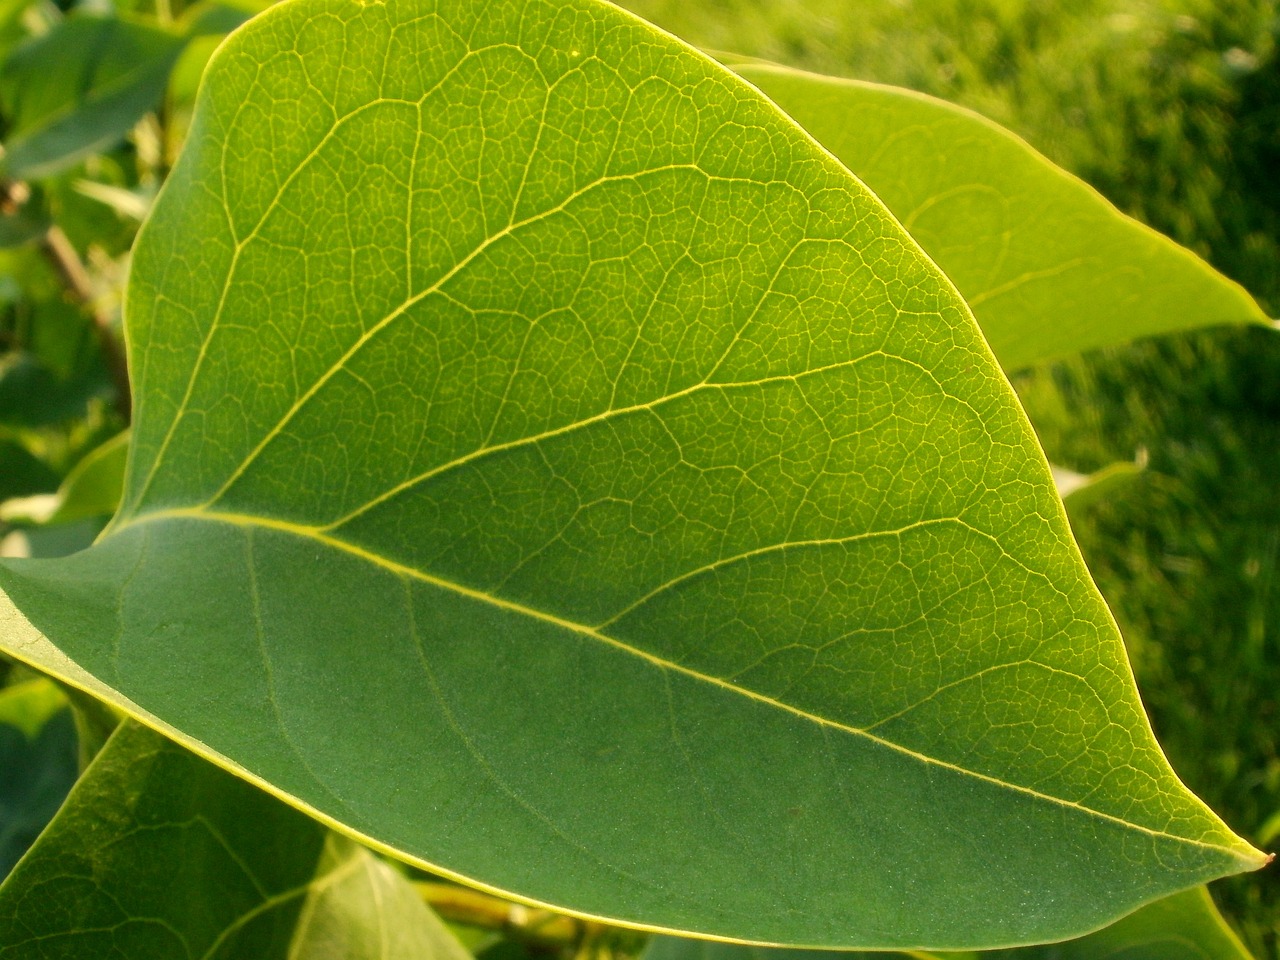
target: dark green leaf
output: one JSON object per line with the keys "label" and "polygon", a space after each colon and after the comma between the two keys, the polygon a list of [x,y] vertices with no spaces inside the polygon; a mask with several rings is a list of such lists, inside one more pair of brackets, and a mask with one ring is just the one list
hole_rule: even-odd
{"label": "dark green leaf", "polygon": [[21,443],[10,440],[0,440],[0,502],[15,497],[25,497],[50,491],[56,488],[59,476],[46,464],[37,458]]}
{"label": "dark green leaf", "polygon": [[52,683],[46,680],[32,680],[0,690],[0,879],[6,876],[56,812],[77,776],[75,727],[65,698]]}
{"label": "dark green leaf", "polygon": [[257,789],[137,724],[125,722],[100,753],[45,834],[0,889],[0,958],[7,960],[96,957],[161,960],[183,957],[207,960],[291,960],[412,958],[416,960],[467,960],[467,955],[423,904],[408,882],[366,851]]}
{"label": "dark green leaf", "polygon": [[959,295],[872,195],[747,84],[647,25],[590,0],[416,3],[295,0],[237,30],[209,64],[189,142],[135,248],[127,310],[137,409],[123,509],[93,549],[72,559],[0,565],[6,649],[163,727],[210,758],[247,769],[294,802],[438,871],[590,916],[741,939],[832,946],[988,946],[1078,934],[1154,897],[1263,861],[1178,783],[1150,735],[1113,622],[1080,560],[1035,438]]}
{"label": "dark green leaf", "polygon": [[129,436],[126,431],[108,440],[85,456],[68,474],[55,493],[0,504],[0,519],[10,523],[49,524],[71,523],[97,517],[109,517],[118,507],[122,491]]}
{"label": "dark green leaf", "polygon": [[45,34],[35,37],[15,49],[0,70],[0,105],[8,124],[2,166],[5,175],[17,179],[48,176],[120,141],[137,122],[158,103],[164,91],[169,71],[186,42],[181,35],[141,21],[76,13],[64,18]]}

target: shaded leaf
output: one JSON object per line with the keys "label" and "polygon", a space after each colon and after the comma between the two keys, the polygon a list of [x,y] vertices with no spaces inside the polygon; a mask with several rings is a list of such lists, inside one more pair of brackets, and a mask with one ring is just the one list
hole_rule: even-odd
{"label": "shaded leaf", "polygon": [[0,889],[0,959],[127,956],[131,960],[167,960],[174,957],[273,960],[408,958],[427,960],[467,960],[467,956],[403,878],[359,846],[138,724],[126,722],[104,747],[45,834]]}
{"label": "shaded leaf", "polygon": [[1003,951],[991,955],[992,960],[1113,960],[1253,960],[1252,956],[1220,915],[1207,891],[1201,887],[1159,900],[1095,934],[1075,941],[1038,948]]}
{"label": "shaded leaf", "polygon": [[77,777],[76,742],[75,727],[65,698],[52,683],[46,680],[31,680],[0,690],[0,787],[0,879],[6,876],[56,812]]}
{"label": "shaded leaf", "polygon": [[1254,960],[1249,952],[1222,918],[1205,889],[1201,886],[1154,902],[1104,929],[1076,940],[1007,950],[959,953],[949,952],[859,953],[771,949],[667,937],[654,938],[640,960],[909,960],[1095,960]]}
{"label": "shaded leaf", "polygon": [[0,71],[0,106],[8,123],[1,165],[5,175],[17,179],[44,177],[66,168],[84,157],[118,143],[138,121],[161,100],[170,70],[185,44],[184,36],[141,21],[73,13],[44,33],[15,48]]}
{"label": "shaded leaf", "polygon": [[0,440],[0,501],[15,497],[25,497],[55,489],[58,482],[58,476],[48,465],[36,457],[21,443],[11,440]]}
{"label": "shaded leaf", "polygon": [[605,4],[449,1],[427,15],[417,4],[302,0],[274,8],[237,31],[211,60],[188,145],[144,228],[133,258],[127,313],[137,406],[123,509],[93,549],[68,560],[0,565],[7,650],[154,723],[212,759],[248,770],[285,797],[436,871],[584,915],[750,940],[841,946],[994,945],[1077,934],[1161,894],[1263,862],[1179,784],[1150,736],[1111,617],[1084,570],[1035,437],[959,296],[867,190],[745,83],[663,34]]}
{"label": "shaded leaf", "polygon": [[23,498],[0,503],[0,520],[13,523],[55,524],[68,523],[98,517],[109,517],[118,507],[122,491],[129,436],[127,431],[116,435],[90,452],[68,473],[55,493]]}
{"label": "shaded leaf", "polygon": [[31,352],[22,351],[0,359],[0,424],[22,427],[38,427],[64,422],[84,416],[87,404],[91,399],[109,394],[110,384],[100,359],[96,354],[88,359],[83,368],[70,378],[61,377]]}
{"label": "shaded leaf", "polygon": [[21,246],[41,237],[47,230],[52,222],[40,191],[10,187],[7,196],[0,199],[0,248]]}
{"label": "shaded leaf", "polygon": [[760,88],[876,193],[965,296],[995,354],[1007,370],[1145,336],[1216,324],[1270,323],[1258,304],[1243,290],[1186,249],[1118,211],[1091,187],[1048,161],[1009,131],[964,108],[901,88],[820,76],[766,63],[738,63],[732,68]]}

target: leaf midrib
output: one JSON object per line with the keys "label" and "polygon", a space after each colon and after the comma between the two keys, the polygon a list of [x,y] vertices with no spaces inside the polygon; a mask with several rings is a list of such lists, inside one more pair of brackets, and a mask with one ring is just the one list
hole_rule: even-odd
{"label": "leaf midrib", "polygon": [[[170,521],[196,521],[216,523],[243,529],[261,529],[290,534],[357,558],[401,577],[416,580],[497,608],[548,623],[613,648],[655,666],[778,709],[831,730],[861,738],[913,760],[1071,810],[1154,837],[1228,854],[1242,861],[1242,851],[1221,844],[1182,836],[1140,824],[1089,806],[1049,794],[924,754],[871,732],[869,728],[851,726],[653,654],[602,632],[597,628],[482,591],[393,560],[315,528],[273,518],[247,514],[213,511],[196,507],[168,509],[128,519],[113,530],[112,537],[132,528]],[[869,531],[861,536],[888,535],[902,531]],[[903,529],[921,526],[918,522]]]}

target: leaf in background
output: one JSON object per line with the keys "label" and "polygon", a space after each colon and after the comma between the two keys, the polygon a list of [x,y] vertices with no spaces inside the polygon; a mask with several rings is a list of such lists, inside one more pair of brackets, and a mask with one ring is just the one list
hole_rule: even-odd
{"label": "leaf in background", "polygon": [[127,956],[130,960],[169,960],[173,958],[288,960],[412,958],[426,960],[468,960],[467,955],[401,876],[356,844],[136,723],[125,722],[102,750],[51,825],[0,889],[0,959]]}
{"label": "leaf in background", "polygon": [[1197,887],[1155,902],[1101,930],[1075,940],[1046,945],[993,951],[956,953],[949,952],[861,953],[772,949],[668,937],[655,937],[639,960],[909,960],[1093,960],[1253,960],[1252,956],[1222,918],[1205,888]]}
{"label": "leaf in background", "polygon": [[58,476],[48,465],[36,457],[21,443],[11,440],[0,439],[0,502],[15,497],[26,497],[43,493],[55,489],[59,481]]}
{"label": "leaf in background", "polygon": [[91,321],[75,306],[60,300],[25,304],[31,314],[30,341],[25,348],[0,355],[0,424],[12,427],[38,427],[65,422],[85,416],[87,406],[92,399],[111,396],[111,381],[101,354],[100,342],[91,326]]}
{"label": "leaf in background", "polygon": [[52,223],[41,191],[12,183],[0,198],[0,248],[21,246],[42,236]]}
{"label": "leaf in background", "polygon": [[1112,463],[1087,475],[1059,467],[1052,467],[1054,479],[1069,516],[1074,516],[1077,511],[1097,502],[1110,498],[1119,490],[1124,488],[1145,470],[1145,462],[1141,460],[1135,462],[1125,461]]}
{"label": "leaf in background", "polygon": [[32,5],[33,0],[0,0],[0,59],[3,59],[11,48],[26,38],[26,32],[23,28],[21,20],[23,14],[28,7]]}
{"label": "leaf in background", "polygon": [[1081,563],[1037,442],[961,299],[873,196],[749,86],[669,37],[605,4],[449,0],[427,15],[417,3],[296,0],[254,18],[212,58],[189,142],[134,250],[127,313],[137,404],[124,507],[92,551],[60,561],[0,564],[7,649],[159,726],[214,760],[247,769],[283,796],[438,871],[581,914],[743,939],[831,946],[986,945],[1067,937],[1159,895],[1264,862],[1176,781],[1147,727],[1112,619]]}
{"label": "leaf in background", "polygon": [[201,0],[185,10],[178,25],[183,32],[192,37],[225,35],[231,32],[270,6],[271,0]]}
{"label": "leaf in background", "polygon": [[1252,956],[1221,916],[1207,891],[1202,886],[1160,900],[1089,936],[1075,941],[1038,948],[1002,951],[987,956],[992,960],[1140,960],[1253,960]]}
{"label": "leaf in background", "polygon": [[0,521],[12,523],[56,524],[79,521],[97,517],[109,517],[118,507],[122,491],[129,436],[127,431],[116,435],[87,454],[65,477],[56,493],[24,497],[0,503]]}
{"label": "leaf in background", "polygon": [[75,726],[66,699],[51,681],[40,679],[0,689],[0,864],[0,879],[6,876],[56,812],[78,775]]}
{"label": "leaf in background", "polygon": [[1265,821],[1262,827],[1258,829],[1257,836],[1258,842],[1263,845],[1267,845],[1271,843],[1280,836],[1280,809]]}
{"label": "leaf in background", "polygon": [[46,32],[15,48],[0,71],[0,105],[8,124],[0,167],[8,178],[23,179],[48,176],[121,140],[138,121],[161,100],[171,68],[187,42],[182,35],[141,21],[73,13]]}
{"label": "leaf in background", "polygon": [[1007,370],[1145,336],[1216,324],[1269,324],[1258,304],[1243,290],[1186,249],[1118,211],[1091,187],[1048,161],[1012,133],[964,108],[901,88],[815,75],[779,66],[742,62],[732,68],[762,90],[874,191],[965,296],[994,353]]}

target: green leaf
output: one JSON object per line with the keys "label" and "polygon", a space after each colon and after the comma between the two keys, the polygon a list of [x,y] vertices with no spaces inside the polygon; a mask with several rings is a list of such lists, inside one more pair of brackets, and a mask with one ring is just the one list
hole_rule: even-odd
{"label": "green leaf", "polygon": [[170,70],[186,42],[182,35],[141,21],[73,13],[42,35],[34,37],[14,50],[0,70],[0,104],[8,123],[1,166],[5,175],[17,179],[44,177],[68,167],[84,157],[118,143],[139,120],[161,100]]}
{"label": "green leaf", "polygon": [[233,35],[210,62],[188,144],[136,245],[126,308],[137,410],[122,512],[92,550],[67,560],[4,563],[0,636],[15,655],[110,700],[220,763],[246,770],[284,798],[431,869],[531,901],[630,924],[740,939],[828,946],[988,946],[1079,934],[1157,896],[1263,861],[1178,783],[1150,735],[1112,619],[1082,565],[1035,437],[959,296],[871,194],[748,85],[666,35],[605,4],[448,0],[430,13],[408,1],[297,0],[269,10]]}
{"label": "green leaf", "polygon": [[270,6],[270,0],[200,0],[185,10],[178,26],[189,36],[195,37],[227,34]]}
{"label": "green leaf", "polygon": [[772,949],[657,936],[642,955],[640,960],[905,960],[910,957],[916,960],[1253,960],[1252,956],[1222,918],[1205,888],[1199,887],[1159,900],[1103,929],[1079,939],[1054,944],[985,952],[947,953],[913,951],[899,954]]}
{"label": "green leaf", "polygon": [[1078,511],[1098,502],[1104,501],[1128,485],[1145,470],[1145,463],[1141,460],[1134,462],[1114,462],[1086,476],[1059,466],[1052,469],[1057,488],[1069,515],[1074,517]]}
{"label": "green leaf", "polygon": [[24,497],[0,503],[0,520],[12,523],[58,524],[109,516],[115,512],[121,497],[130,434],[126,431],[111,438],[87,454],[66,476],[56,493]]}
{"label": "green leaf", "polygon": [[878,195],[965,296],[996,356],[1007,370],[1145,336],[1216,324],[1270,324],[1260,307],[1242,288],[1169,239],[1119,212],[1091,187],[1046,160],[1018,137],[970,110],[906,89],[815,75],[775,65],[745,62],[732,68],[766,93]]}
{"label": "green leaf", "polygon": [[76,740],[75,727],[65,698],[52,683],[46,680],[33,680],[0,690],[0,804],[0,880],[8,873],[53,816],[77,777]]}
{"label": "green leaf", "polygon": [[131,960],[167,960],[178,957],[314,960],[336,956],[356,960],[392,957],[468,960],[467,956],[403,878],[359,846],[140,725],[124,723],[86,773],[52,824],[0,889],[0,959],[127,956]]}
{"label": "green leaf", "polygon": [[85,416],[87,406],[92,399],[109,395],[112,385],[101,354],[100,343],[84,314],[73,305],[65,302],[49,301],[24,304],[32,314],[33,341],[28,349],[13,351],[0,357],[0,426],[33,428],[64,422]]}
{"label": "green leaf", "polygon": [[43,236],[52,222],[41,191],[28,189],[24,191],[11,186],[8,190],[9,199],[0,206],[0,248],[19,247]]}
{"label": "green leaf", "polygon": [[1280,836],[1280,810],[1278,810],[1267,819],[1257,833],[1257,839],[1259,843],[1265,845],[1270,843]]}
{"label": "green leaf", "polygon": [[1092,935],[1075,941],[1039,948],[1003,951],[992,956],[1002,960],[1120,960],[1253,960],[1252,955],[1220,915],[1207,891],[1202,886],[1158,901]]}
{"label": "green leaf", "polygon": [[51,467],[36,457],[21,443],[11,440],[0,439],[0,501],[15,497],[26,497],[54,489],[58,483],[58,477]]}

